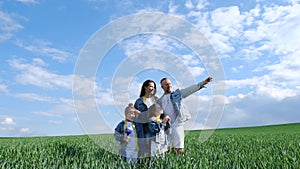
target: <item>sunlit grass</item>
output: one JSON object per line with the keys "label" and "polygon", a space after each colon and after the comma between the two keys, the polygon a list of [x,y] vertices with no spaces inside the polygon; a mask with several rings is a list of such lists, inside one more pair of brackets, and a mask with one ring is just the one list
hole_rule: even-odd
{"label": "sunlit grass", "polygon": [[187,132],[185,140],[185,153],[177,156],[175,153],[167,154],[163,157],[141,160],[138,164],[130,165],[123,161],[122,158],[115,154],[118,150],[118,143],[114,141],[113,135],[94,135],[90,137],[86,135],[82,136],[41,137],[23,138],[0,138],[0,168],[99,168],[179,168],[177,169],[186,168],[300,168],[300,163],[298,159],[300,159],[300,124],[291,124],[287,125],[281,125],[261,127],[230,129],[222,129],[216,130],[210,138],[201,144],[199,140],[200,131],[191,131]]}

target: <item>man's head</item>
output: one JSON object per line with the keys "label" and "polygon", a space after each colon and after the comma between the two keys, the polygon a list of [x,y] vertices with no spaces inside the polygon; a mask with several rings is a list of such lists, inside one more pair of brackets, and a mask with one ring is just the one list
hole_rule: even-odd
{"label": "man's head", "polygon": [[162,80],[161,78],[160,84],[163,89],[165,94],[171,93],[172,91],[172,85],[171,81],[167,78],[163,78]]}

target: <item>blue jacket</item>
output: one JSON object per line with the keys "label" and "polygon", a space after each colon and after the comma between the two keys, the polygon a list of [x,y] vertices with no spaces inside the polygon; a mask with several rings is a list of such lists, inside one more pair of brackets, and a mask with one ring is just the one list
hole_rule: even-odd
{"label": "blue jacket", "polygon": [[[135,108],[141,112],[141,114],[139,116],[136,120],[136,121],[141,123],[148,124],[149,120],[148,114],[149,116],[148,109],[148,108],[143,99],[143,97],[138,98],[135,102],[134,107]],[[146,130],[146,131],[144,130],[145,135],[147,132],[148,134],[148,126],[144,125],[144,126]],[[155,101],[159,100],[158,99],[158,97],[154,96]],[[164,118],[164,114],[162,114],[161,118]]]}
{"label": "blue jacket", "polygon": [[171,130],[170,127],[170,123],[168,122],[164,122],[158,123],[154,120],[152,119],[149,123],[149,131],[150,135],[149,136],[150,138],[155,137],[157,133],[158,133],[162,130],[163,130],[167,133],[165,134],[170,134]]}
{"label": "blue jacket", "polygon": [[[135,102],[134,107],[142,113],[143,112],[149,111],[148,110],[148,109],[147,105],[146,105],[143,97],[138,98]],[[156,96],[153,96],[155,101],[158,99]]]}
{"label": "blue jacket", "polygon": [[[126,134],[126,123],[124,120],[120,122],[115,129],[114,136],[116,140],[116,141],[120,142],[120,149],[119,151],[120,155],[125,156],[126,142],[123,141],[124,137]],[[144,138],[144,134],[142,124],[135,122],[132,123],[135,125],[135,130],[137,142],[138,143],[137,150],[139,151],[140,148],[143,148],[143,144],[142,143],[143,139],[137,139],[140,138]]]}
{"label": "blue jacket", "polygon": [[[176,115],[180,122],[183,122],[191,118],[190,114],[185,113],[187,112],[182,112],[181,109],[181,103],[182,99],[187,97],[192,94],[198,91],[204,87],[204,85],[203,81],[196,84],[195,84],[183,89],[178,89],[173,92],[171,92],[170,98],[174,108]],[[162,107],[162,100],[163,96],[157,100],[157,103],[161,105]]]}

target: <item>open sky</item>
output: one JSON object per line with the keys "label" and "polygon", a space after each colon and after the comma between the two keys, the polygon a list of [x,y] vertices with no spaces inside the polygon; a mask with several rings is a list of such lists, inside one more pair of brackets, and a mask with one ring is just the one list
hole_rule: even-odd
{"label": "open sky", "polygon": [[[157,97],[162,96],[162,91],[159,82],[162,77],[169,77],[173,82],[173,89],[186,87],[190,84],[202,80],[211,75],[215,80],[199,92],[188,97],[184,103],[194,119],[186,124],[187,129],[197,129],[253,126],[300,122],[300,19],[300,2],[296,0],[253,0],[245,1],[189,0],[185,1],[167,0],[162,1],[118,0],[79,0],[75,1],[59,0],[1,0],[0,8],[0,137],[70,135],[112,132],[117,123],[123,119],[123,111],[126,105],[138,98],[141,85],[146,79],[153,79],[157,85]],[[197,36],[213,51],[216,60],[209,62],[208,56],[199,56],[193,46]],[[188,38],[184,25],[197,29]],[[155,20],[155,17],[147,17],[145,14],[161,15],[161,20]],[[221,82],[224,92],[218,93],[218,82]],[[86,126],[100,118],[98,126]],[[79,77],[88,71],[93,77]],[[125,33],[124,37],[118,39],[120,32]],[[88,100],[80,100],[84,96]],[[98,112],[94,112],[95,104]],[[103,57],[99,52],[104,52]],[[210,121],[211,117],[216,119]]]}

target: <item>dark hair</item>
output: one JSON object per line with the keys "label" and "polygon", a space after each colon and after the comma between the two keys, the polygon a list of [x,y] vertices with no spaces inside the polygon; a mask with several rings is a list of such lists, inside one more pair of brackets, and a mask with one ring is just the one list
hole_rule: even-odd
{"label": "dark hair", "polygon": [[145,87],[149,86],[150,83],[153,83],[154,85],[154,94],[156,94],[156,85],[154,81],[152,80],[146,80],[143,84],[141,88],[140,97],[143,97],[145,94]]}
{"label": "dark hair", "polygon": [[160,84],[164,81],[164,80],[169,79],[165,77],[161,79]]}

